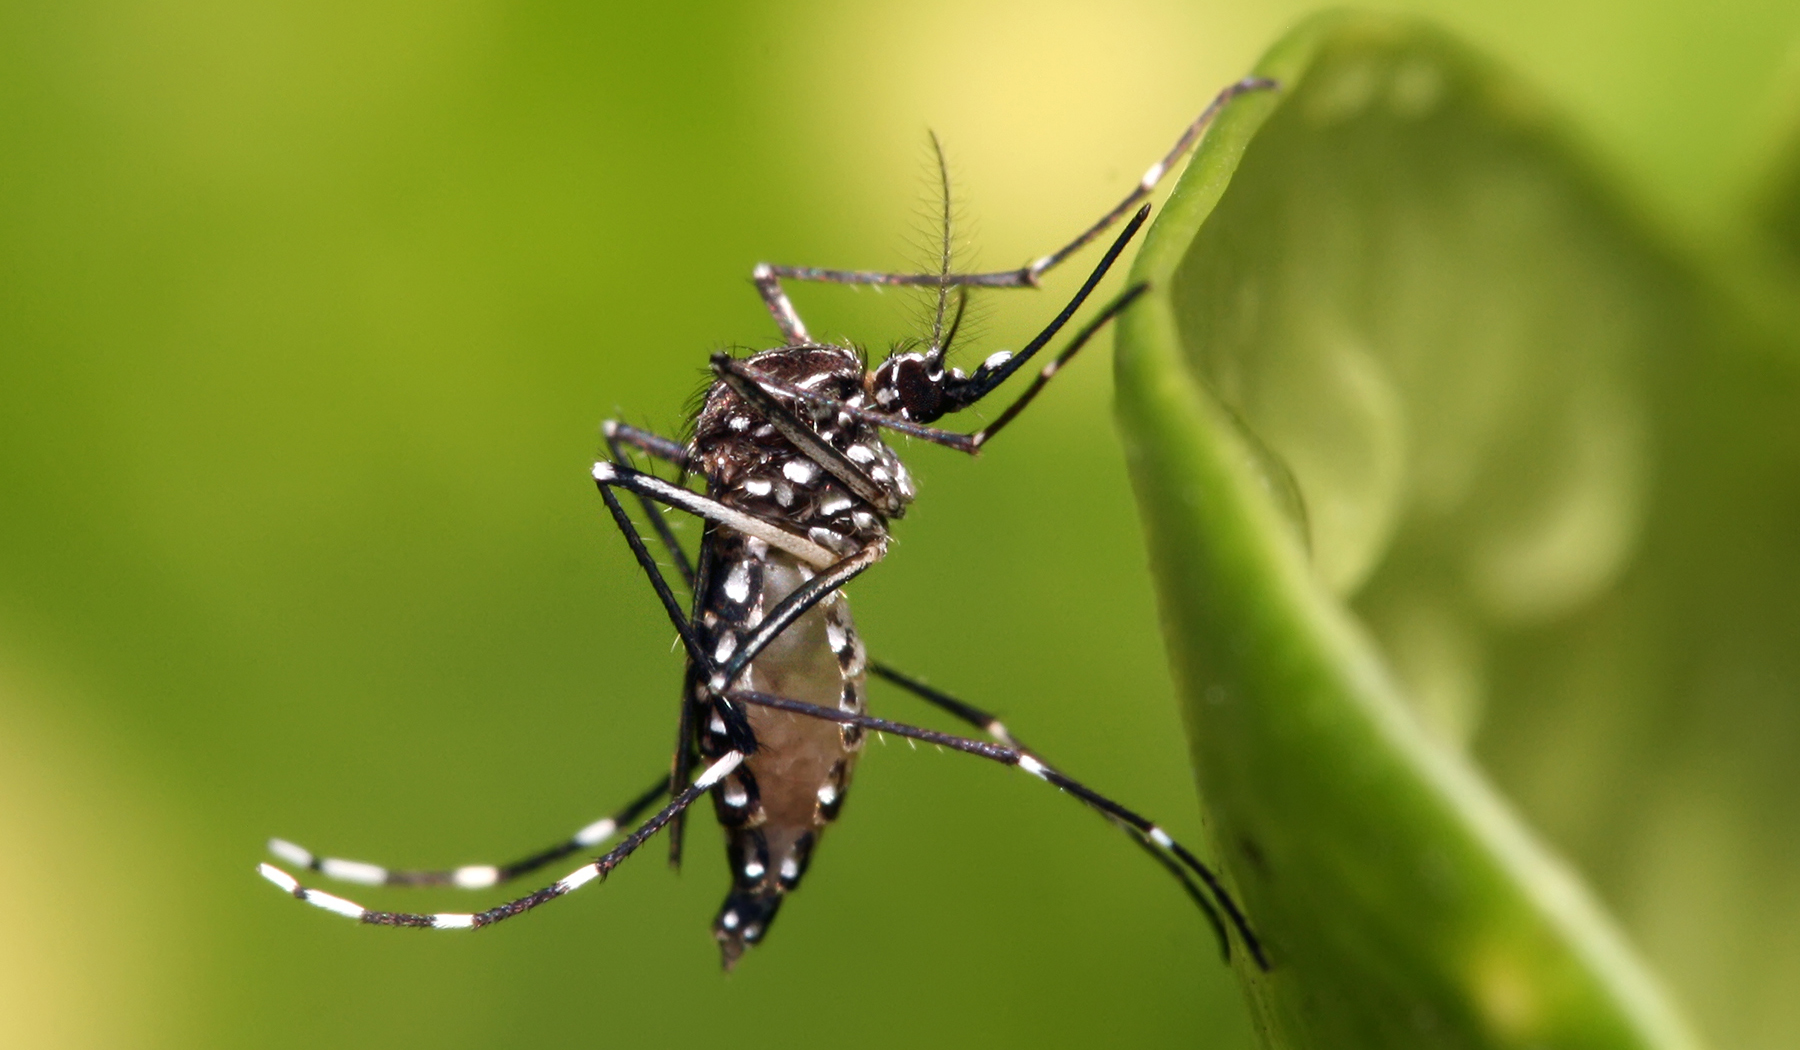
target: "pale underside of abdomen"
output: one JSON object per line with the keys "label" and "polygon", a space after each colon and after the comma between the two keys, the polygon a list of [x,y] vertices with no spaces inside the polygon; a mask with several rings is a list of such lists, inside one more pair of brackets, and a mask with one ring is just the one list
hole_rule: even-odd
{"label": "pale underside of abdomen", "polygon": [[[756,751],[714,790],[715,807],[726,833],[734,886],[713,926],[729,967],[746,945],[761,938],[785,894],[798,886],[822,829],[837,817],[862,740],[861,729],[789,712],[748,705],[743,712],[757,741]],[[843,594],[833,594],[792,624],[752,662],[739,687],[830,708],[862,713],[866,658]],[[782,551],[769,551],[753,541],[715,537],[717,556],[708,611],[717,615],[702,618],[705,643],[716,651],[727,631],[740,639],[786,596],[810,578],[813,572]],[[702,752],[718,754],[723,740],[702,726]]]}

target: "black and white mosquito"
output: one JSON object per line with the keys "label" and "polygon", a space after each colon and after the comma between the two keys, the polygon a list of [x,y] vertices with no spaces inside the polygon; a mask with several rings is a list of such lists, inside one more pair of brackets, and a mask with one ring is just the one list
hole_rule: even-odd
{"label": "black and white mosquito", "polygon": [[[686,443],[609,420],[603,428],[611,455],[592,469],[601,496],[687,651],[687,665],[673,769],[627,805],[556,845],[509,864],[413,872],[316,855],[282,839],[268,844],[276,858],[332,879],[370,885],[490,888],[601,845],[629,827],[619,844],[542,889],[477,913],[380,912],[302,884],[281,868],[263,863],[260,874],[291,896],[365,924],[440,929],[482,928],[525,913],[604,877],[659,831],[669,831],[671,860],[679,863],[686,810],[708,793],[725,834],[732,884],[712,927],[727,969],[766,934],[786,896],[800,885],[822,833],[840,814],[866,732],[896,734],[1017,767],[1075,797],[1116,825],[1166,869],[1201,910],[1229,958],[1234,935],[1259,968],[1268,964],[1253,928],[1214,872],[1160,826],[1056,769],[988,713],[868,658],[841,588],[887,554],[890,521],[902,517],[916,490],[906,467],[882,438],[884,429],[974,454],[1015,418],[1094,335],[1147,289],[1132,286],[1103,306],[990,424],[970,434],[939,429],[931,423],[981,402],[1050,343],[1074,317],[1148,218],[1146,198],[1231,98],[1275,84],[1250,77],[1222,91],[1120,203],[1065,246],[1015,271],[952,273],[949,260],[949,188],[944,178],[944,247],[938,273],[890,273],[757,265],[752,280],[781,333],[782,345],[740,359],[720,352]],[[782,287],[782,280],[935,288],[936,305],[928,341],[898,348],[873,369],[859,348],[813,340]],[[1124,219],[1125,224],[1073,298],[1017,353],[995,352],[969,374],[948,365],[970,288],[1025,288]],[[865,684],[872,673],[991,737],[979,741],[876,717],[866,711]],[[631,492],[692,600],[685,608],[617,494]],[[697,559],[690,559],[663,515],[668,507],[703,521]],[[674,481],[631,465],[634,453],[671,466]]]}

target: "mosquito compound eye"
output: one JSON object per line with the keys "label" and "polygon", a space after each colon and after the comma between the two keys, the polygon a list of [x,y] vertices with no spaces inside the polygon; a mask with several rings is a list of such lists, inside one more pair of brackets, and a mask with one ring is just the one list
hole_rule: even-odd
{"label": "mosquito compound eye", "polygon": [[943,375],[940,370],[934,380],[924,358],[917,354],[905,354],[893,360],[893,386],[900,408],[911,421],[923,423],[934,421],[944,414],[944,400]]}

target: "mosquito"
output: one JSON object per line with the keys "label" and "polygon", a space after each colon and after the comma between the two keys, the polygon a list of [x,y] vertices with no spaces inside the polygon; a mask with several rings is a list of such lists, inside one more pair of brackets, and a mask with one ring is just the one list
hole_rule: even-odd
{"label": "mosquito", "polygon": [[[276,858],[328,878],[367,885],[493,888],[577,853],[591,854],[629,827],[618,844],[542,889],[477,913],[381,912],[311,887],[271,863],[259,866],[264,878],[298,899],[366,924],[440,929],[477,929],[513,918],[603,878],[659,831],[668,831],[671,863],[679,865],[686,811],[707,794],[724,833],[732,884],[711,928],[727,970],[764,937],[788,894],[800,885],[823,833],[840,815],[867,732],[894,734],[1015,767],[1075,797],[1118,827],[1168,871],[1200,909],[1229,960],[1234,936],[1260,969],[1269,967],[1262,943],[1216,873],[1160,826],[1054,767],[991,714],[868,657],[842,588],[887,555],[890,523],[902,517],[917,493],[905,464],[883,439],[885,430],[974,454],[1011,422],[1095,335],[1148,289],[1136,284],[1102,306],[989,425],[968,434],[931,425],[983,401],[1061,334],[1142,227],[1150,211],[1145,199],[1232,98],[1277,86],[1254,76],[1225,87],[1116,206],[1061,248],[1016,270],[961,274],[950,269],[950,188],[941,148],[937,151],[944,206],[942,257],[935,273],[896,273],[757,265],[751,279],[780,332],[782,345],[743,357],[713,354],[710,381],[685,443],[612,420],[602,426],[610,455],[592,468],[599,494],[675,629],[688,658],[671,770],[619,811],[583,827],[563,842],[511,863],[423,872],[317,855],[283,839],[268,843]],[[783,288],[781,281],[935,288],[936,304],[928,340],[898,346],[874,368],[857,347],[813,339]],[[1079,290],[1043,329],[1016,353],[999,350],[969,373],[948,364],[971,288],[1026,288],[1123,220],[1124,224]],[[873,674],[986,735],[981,741],[869,715],[864,692]],[[690,599],[685,606],[620,497],[632,495]],[[664,516],[671,509],[703,522],[697,559],[690,559]],[[634,466],[633,455],[668,464],[676,480]]]}

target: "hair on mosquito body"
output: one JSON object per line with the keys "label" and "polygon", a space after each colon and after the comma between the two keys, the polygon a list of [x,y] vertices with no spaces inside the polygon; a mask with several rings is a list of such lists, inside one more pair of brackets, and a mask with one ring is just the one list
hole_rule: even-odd
{"label": "hair on mosquito body", "polygon": [[[1270,965],[1261,940],[1218,874],[1160,825],[1055,767],[989,712],[871,657],[843,588],[887,556],[896,523],[918,496],[917,483],[890,441],[895,434],[974,455],[1022,412],[1095,335],[1145,294],[1145,285],[1127,286],[1063,335],[1148,219],[1148,195],[1232,98],[1277,85],[1250,77],[1224,89],[1115,207],[1062,247],[1012,271],[955,270],[956,208],[945,150],[935,134],[930,139],[938,189],[933,265],[909,273],[757,265],[750,276],[781,340],[762,350],[715,351],[679,438],[610,419],[601,427],[607,451],[591,470],[598,493],[678,639],[686,657],[673,758],[636,798],[556,844],[509,863],[414,871],[318,855],[285,840],[271,840],[269,850],[290,867],[361,885],[491,888],[581,853],[591,858],[547,886],[479,912],[381,912],[309,886],[273,863],[259,868],[265,879],[302,901],[369,925],[474,930],[516,917],[600,880],[657,834],[666,834],[671,863],[680,865],[689,809],[708,797],[725,841],[730,883],[711,930],[727,970],[764,939],[783,904],[804,880],[824,834],[841,814],[869,733],[892,735],[1018,768],[1096,811],[1167,872],[1212,929],[1226,959],[1238,945],[1257,968]],[[916,338],[896,342],[878,361],[855,342],[815,338],[790,300],[783,281],[921,289],[928,307]],[[997,350],[967,369],[951,362],[965,340],[972,292],[1039,287],[1041,277],[1117,227],[1117,231],[1080,286],[1046,324],[1016,351]],[[981,735],[979,739],[872,715],[866,691],[871,678],[894,687]],[[970,433],[936,426],[940,419],[979,405],[1028,365],[1036,372],[990,421]],[[684,546],[673,527],[670,512],[700,521],[699,542]]]}

